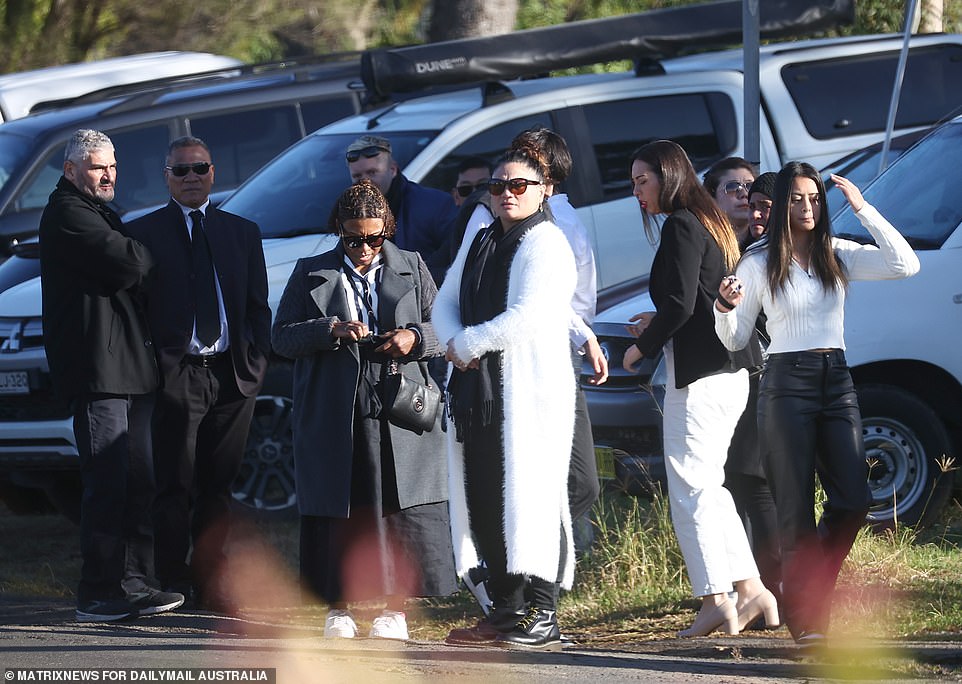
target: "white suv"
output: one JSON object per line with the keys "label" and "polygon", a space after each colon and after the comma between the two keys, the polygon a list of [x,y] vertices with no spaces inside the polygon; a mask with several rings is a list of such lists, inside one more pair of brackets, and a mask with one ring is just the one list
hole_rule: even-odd
{"label": "white suv", "polygon": [[[700,169],[728,155],[742,154],[744,121],[741,52],[728,51],[662,61],[641,71],[522,80],[410,99],[342,120],[313,133],[268,164],[222,204],[223,208],[258,222],[264,235],[273,304],[278,300],[296,257],[321,252],[328,244],[318,234],[324,232],[333,202],[350,180],[342,154],[359,134],[374,133],[390,138],[397,160],[411,181],[450,190],[458,163],[467,156],[496,157],[519,131],[540,123],[567,138],[575,164],[564,189],[590,232],[599,274],[599,312],[644,288],[653,252],[640,227],[637,203],[630,196],[629,169],[632,150],[655,138],[678,140]],[[809,41],[765,46],[760,55],[763,114],[761,158],[763,168],[776,168],[787,158],[833,159],[882,138],[890,86],[883,74],[893,72],[902,38],[887,36]],[[39,335],[40,289],[31,284],[0,295],[0,344],[20,344],[20,352],[0,355],[0,379],[19,393],[2,398],[9,411],[0,410],[0,431],[17,430],[17,439],[0,441],[0,469],[20,477],[35,451],[54,447],[65,462],[76,455],[70,443],[50,440],[53,432],[32,424],[47,373],[41,357],[19,362],[28,351],[6,331],[28,329]],[[285,509],[294,503],[289,427],[283,421],[290,408],[290,365],[278,360],[270,371],[259,416],[251,430],[249,477],[239,484],[246,502],[261,508]],[[962,102],[962,36],[935,35],[914,37],[906,77],[908,103],[897,123],[900,132],[928,125]],[[638,388],[638,378],[615,374],[605,387],[605,400],[631,398]],[[657,409],[649,402],[645,413],[650,437],[657,436]],[[609,400],[612,416],[624,404]],[[605,432],[605,422],[597,421],[596,438]],[[271,474],[270,481],[258,479],[262,472]]]}
{"label": "white suv", "polygon": [[[922,268],[915,277],[897,281],[851,282],[845,312],[846,355],[858,391],[873,500],[868,519],[879,525],[928,523],[937,518],[952,492],[962,440],[962,356],[959,345],[962,333],[962,142],[962,116],[947,123],[903,154],[862,193],[906,238],[918,254]],[[622,460],[630,465],[650,464],[652,455],[660,459],[660,436],[643,412],[652,407],[652,396],[662,397],[663,376],[620,396],[608,388],[586,386],[591,413],[601,445],[624,452]],[[619,370],[624,349],[630,342],[623,327],[632,314],[653,309],[646,293],[599,314],[596,328],[612,352],[611,363]],[[872,240],[847,206],[833,217],[834,234],[862,242]],[[606,410],[614,403],[618,410]]]}

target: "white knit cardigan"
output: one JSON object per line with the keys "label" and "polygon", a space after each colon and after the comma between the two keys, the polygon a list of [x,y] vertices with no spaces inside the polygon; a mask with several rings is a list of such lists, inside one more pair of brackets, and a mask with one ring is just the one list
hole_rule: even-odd
{"label": "white knit cardigan", "polygon": [[[567,550],[561,585],[570,589],[574,575],[574,557],[567,487],[574,421],[575,381],[571,366],[568,326],[571,316],[571,302],[577,277],[573,253],[562,231],[549,221],[533,226],[520,242],[510,268],[506,311],[486,323],[465,328],[461,322],[459,301],[462,275],[471,240],[465,240],[440,289],[432,313],[432,321],[443,346],[453,338],[458,357],[465,362],[491,351],[503,351],[504,409],[504,525],[508,571],[554,581],[559,567],[563,528]],[[463,575],[478,563],[478,554],[471,535],[466,501],[462,445],[456,441],[454,428],[450,425],[447,432],[449,469],[451,528],[458,574]]]}

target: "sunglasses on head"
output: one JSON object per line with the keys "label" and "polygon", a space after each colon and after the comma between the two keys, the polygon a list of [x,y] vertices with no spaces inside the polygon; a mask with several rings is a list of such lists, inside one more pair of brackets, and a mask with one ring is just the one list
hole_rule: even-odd
{"label": "sunglasses on head", "polygon": [[184,177],[191,171],[198,175],[202,176],[207,174],[212,166],[210,162],[197,162],[199,163],[185,164],[176,164],[172,166],[165,166],[165,169],[169,171],[176,177]]}
{"label": "sunglasses on head", "polygon": [[386,238],[383,231],[378,234],[365,236],[351,235],[346,235],[342,234],[341,238],[346,247],[353,249],[359,249],[364,243],[373,248],[377,248],[382,246]]}
{"label": "sunglasses on head", "polygon": [[748,193],[753,181],[746,182],[736,181],[729,181],[723,186],[726,194],[733,195],[737,193],[742,188],[746,194]]}
{"label": "sunglasses on head", "polygon": [[521,178],[513,178],[508,180],[498,179],[490,179],[487,183],[488,192],[493,196],[498,196],[505,192],[506,187],[512,194],[517,196],[525,193],[529,185],[543,185],[541,181],[532,180]]}
{"label": "sunglasses on head", "polygon": [[486,181],[481,181],[474,184],[462,184],[455,187],[460,197],[465,198],[469,197],[475,191],[488,188],[490,182]]}
{"label": "sunglasses on head", "polygon": [[366,158],[371,158],[375,157],[382,152],[387,152],[387,150],[381,147],[375,146],[369,146],[358,150],[351,150],[346,153],[345,157],[348,162],[355,162],[362,156]]}

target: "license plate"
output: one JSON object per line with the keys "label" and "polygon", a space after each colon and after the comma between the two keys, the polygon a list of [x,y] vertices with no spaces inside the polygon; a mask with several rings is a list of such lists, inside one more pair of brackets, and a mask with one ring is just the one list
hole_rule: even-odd
{"label": "license plate", "polygon": [[596,462],[599,479],[615,479],[614,453],[614,449],[610,447],[595,447]]}
{"label": "license plate", "polygon": [[29,386],[28,375],[27,371],[10,371],[6,372],[0,372],[0,394],[28,394],[30,390]]}

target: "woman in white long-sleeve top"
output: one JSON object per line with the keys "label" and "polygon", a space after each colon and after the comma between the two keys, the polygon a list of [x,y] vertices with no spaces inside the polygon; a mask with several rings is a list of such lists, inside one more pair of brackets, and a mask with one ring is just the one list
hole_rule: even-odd
{"label": "woman in white long-sleeve top", "polygon": [[[716,333],[730,351],[745,347],[760,311],[765,311],[771,341],[760,389],[758,421],[764,463],[776,503],[783,558],[783,614],[794,637],[800,645],[824,642],[837,575],[871,504],[856,392],[844,355],[844,305],[848,281],[905,278],[919,271],[918,257],[900,234],[864,199],[856,186],[842,176],[832,178],[878,246],[833,237],[825,201],[825,189],[818,171],[806,163],[790,162],[778,173],[766,240],[746,252],[733,275],[722,280],[714,309]],[[817,528],[814,512],[815,472],[827,496]]]}

